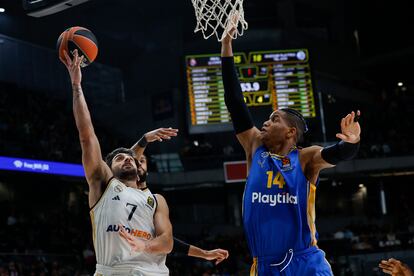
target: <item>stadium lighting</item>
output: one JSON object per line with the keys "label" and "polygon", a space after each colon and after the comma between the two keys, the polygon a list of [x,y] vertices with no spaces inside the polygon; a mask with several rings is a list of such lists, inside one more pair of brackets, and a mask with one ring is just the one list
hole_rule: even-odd
{"label": "stadium lighting", "polygon": [[0,8],[0,13],[4,13],[5,11],[5,9],[4,8]]}
{"label": "stadium lighting", "polygon": [[397,86],[398,85],[400,87],[404,86],[403,85],[403,82],[398,82]]}

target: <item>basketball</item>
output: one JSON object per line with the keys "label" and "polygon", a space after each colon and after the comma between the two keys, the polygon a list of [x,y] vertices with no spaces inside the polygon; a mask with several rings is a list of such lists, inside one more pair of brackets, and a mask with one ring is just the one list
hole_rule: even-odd
{"label": "basketball", "polygon": [[57,49],[60,57],[65,60],[64,50],[71,56],[73,52],[76,48],[78,50],[79,56],[83,55],[84,59],[81,64],[81,67],[86,67],[94,61],[97,56],[98,52],[98,45],[97,40],[93,33],[89,30],[82,27],[77,26],[66,29],[60,36],[57,41]]}

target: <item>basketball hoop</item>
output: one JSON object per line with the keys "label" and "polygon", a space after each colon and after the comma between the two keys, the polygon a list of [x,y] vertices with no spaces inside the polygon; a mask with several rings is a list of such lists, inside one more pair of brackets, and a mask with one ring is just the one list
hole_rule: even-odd
{"label": "basketball hoop", "polygon": [[[244,20],[243,0],[192,0],[192,2],[195,12],[197,23],[194,32],[202,31],[204,39],[207,39],[215,34],[218,41],[222,41],[228,34],[232,36],[233,39],[243,35],[244,30],[248,29],[248,23]],[[233,33],[229,33],[233,29],[237,30]]]}

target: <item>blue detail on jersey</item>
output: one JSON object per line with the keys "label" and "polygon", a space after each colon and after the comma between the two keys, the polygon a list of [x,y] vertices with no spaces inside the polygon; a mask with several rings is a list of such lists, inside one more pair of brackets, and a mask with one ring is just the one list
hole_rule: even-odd
{"label": "blue detail on jersey", "polygon": [[246,236],[251,253],[253,257],[270,256],[283,259],[283,256],[292,248],[294,252],[303,250],[310,247],[312,242],[311,230],[308,223],[307,212],[309,183],[303,174],[300,163],[298,150],[294,149],[284,158],[270,154],[264,146],[260,146],[256,151],[253,157],[245,189],[243,200],[243,220]]}

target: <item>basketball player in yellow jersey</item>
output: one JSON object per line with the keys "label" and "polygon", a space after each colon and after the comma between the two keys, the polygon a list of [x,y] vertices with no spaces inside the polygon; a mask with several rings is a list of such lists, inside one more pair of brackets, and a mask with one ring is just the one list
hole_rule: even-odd
{"label": "basketball player in yellow jersey", "polygon": [[[172,228],[169,217],[169,209],[165,200],[161,195],[149,196],[138,188],[138,177],[137,173],[138,163],[132,150],[124,149],[119,149],[109,162],[103,162],[100,146],[92,124],[91,118],[81,86],[82,76],[80,66],[84,56],[79,57],[76,49],[72,60],[65,51],[65,59],[61,59],[67,68],[71,79],[73,94],[73,110],[82,150],[82,161],[89,188],[89,205],[91,209],[90,213],[92,222],[93,239],[97,262],[95,276],[125,275],[168,275],[169,271],[165,264],[166,256],[172,249],[173,245]],[[136,237],[140,238],[140,246],[135,252],[131,253],[129,244],[117,233],[123,229]]]}

